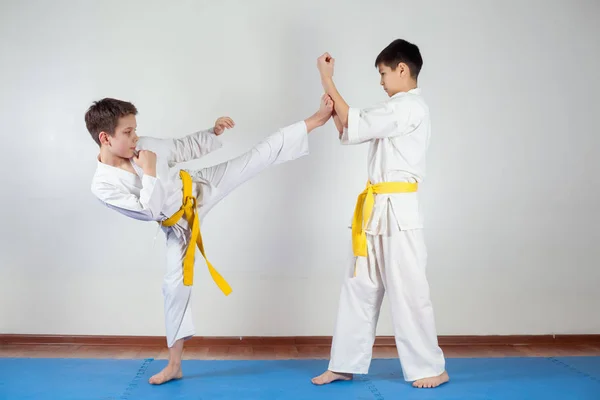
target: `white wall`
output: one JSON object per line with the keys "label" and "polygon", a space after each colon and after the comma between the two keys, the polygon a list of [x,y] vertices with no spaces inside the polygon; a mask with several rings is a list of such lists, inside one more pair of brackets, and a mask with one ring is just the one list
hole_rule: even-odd
{"label": "white wall", "polygon": [[[89,191],[97,149],[85,129],[83,114],[93,100],[108,96],[130,100],[139,107],[139,134],[173,137],[210,126],[219,115],[230,115],[238,126],[225,135],[226,147],[191,166],[202,167],[239,154],[279,127],[307,117],[316,109],[321,91],[315,61],[326,50],[336,57],[336,83],[349,103],[359,108],[384,99],[373,62],[380,50],[398,36],[419,44],[425,60],[421,84],[431,107],[434,131],[429,156],[429,176],[423,187],[430,258],[428,269],[439,334],[509,334],[600,333],[598,181],[600,58],[599,2],[593,1],[334,1],[101,1],[2,1],[0,6],[0,131],[2,136],[0,172],[3,185],[0,245],[0,333],[135,335],[163,335],[161,283],[165,240],[154,224],[132,221],[99,205]],[[351,237],[347,225],[366,178],[366,147],[340,147],[332,122],[310,136],[311,156],[268,171],[230,195],[205,219],[203,232],[209,258],[235,289],[227,298],[215,287],[202,263],[197,267],[193,306],[198,335],[237,336],[262,335],[330,335],[334,324],[341,275]],[[377,333],[391,335],[391,320],[386,302]]]}

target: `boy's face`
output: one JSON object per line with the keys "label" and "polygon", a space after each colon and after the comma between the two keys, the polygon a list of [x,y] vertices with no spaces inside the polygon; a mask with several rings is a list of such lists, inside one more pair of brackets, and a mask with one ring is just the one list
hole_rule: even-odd
{"label": "boy's face", "polygon": [[390,97],[400,92],[405,85],[405,79],[406,71],[407,67],[403,64],[399,64],[394,71],[392,68],[382,63],[378,65],[378,69],[381,77],[380,83],[383,87],[383,88]]}
{"label": "boy's face", "polygon": [[113,154],[119,157],[128,159],[133,157],[136,146],[138,141],[138,137],[136,131],[137,125],[135,115],[130,114],[126,116],[119,118],[115,132],[112,136],[104,132],[101,133],[101,140],[102,144],[107,146],[111,152]]}

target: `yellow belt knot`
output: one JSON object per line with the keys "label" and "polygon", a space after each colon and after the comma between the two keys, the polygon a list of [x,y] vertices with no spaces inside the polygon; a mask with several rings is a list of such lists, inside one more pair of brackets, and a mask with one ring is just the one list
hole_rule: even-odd
{"label": "yellow belt knot", "polygon": [[418,188],[418,183],[414,182],[385,182],[373,184],[369,181],[364,191],[358,197],[353,217],[352,226],[352,243],[354,255],[358,257],[367,257],[367,242],[365,229],[371,217],[374,205],[376,194],[382,194],[405,193],[416,192]]}
{"label": "yellow belt knot", "polygon": [[233,291],[224,278],[219,274],[206,257],[199,225],[199,221],[196,212],[197,202],[196,198],[192,193],[192,180],[190,175],[185,171],[181,170],[180,175],[183,185],[183,193],[182,206],[177,212],[167,219],[161,222],[162,225],[168,227],[174,226],[183,216],[191,229],[191,234],[190,241],[187,248],[183,262],[183,285],[188,286],[193,286],[193,278],[195,258],[196,245],[206,261],[210,274],[217,285],[224,294],[228,295]]}

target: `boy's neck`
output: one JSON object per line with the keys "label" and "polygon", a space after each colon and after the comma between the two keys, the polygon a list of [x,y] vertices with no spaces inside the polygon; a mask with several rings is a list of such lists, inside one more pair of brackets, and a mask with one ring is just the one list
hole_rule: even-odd
{"label": "boy's neck", "polygon": [[411,81],[406,83],[399,87],[397,91],[389,93],[390,97],[395,95],[399,93],[405,93],[418,88],[418,84],[415,80],[411,80]]}
{"label": "boy's neck", "polygon": [[412,80],[405,84],[401,90],[403,92],[408,92],[408,91],[416,89],[418,86],[416,81]]}
{"label": "boy's neck", "polygon": [[119,168],[125,163],[129,163],[129,160],[118,156],[116,156],[111,153],[104,147],[102,147],[99,154],[98,159],[101,163],[111,166]]}

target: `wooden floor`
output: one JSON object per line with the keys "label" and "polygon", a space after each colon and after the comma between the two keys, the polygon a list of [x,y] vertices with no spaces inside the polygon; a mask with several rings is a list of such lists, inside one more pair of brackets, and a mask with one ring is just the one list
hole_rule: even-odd
{"label": "wooden floor", "polygon": [[[0,345],[0,357],[35,358],[94,358],[137,359],[144,358],[165,359],[169,356],[166,347],[131,346],[81,345]],[[201,346],[184,348],[183,359],[219,360],[270,359],[329,359],[330,346],[309,346],[283,345],[281,346]],[[456,345],[442,346],[445,356],[451,358],[488,357],[536,357],[569,356],[600,356],[600,344],[567,344],[537,345],[476,345],[472,346]],[[375,346],[373,352],[373,358],[397,358],[396,348],[392,346]]]}

